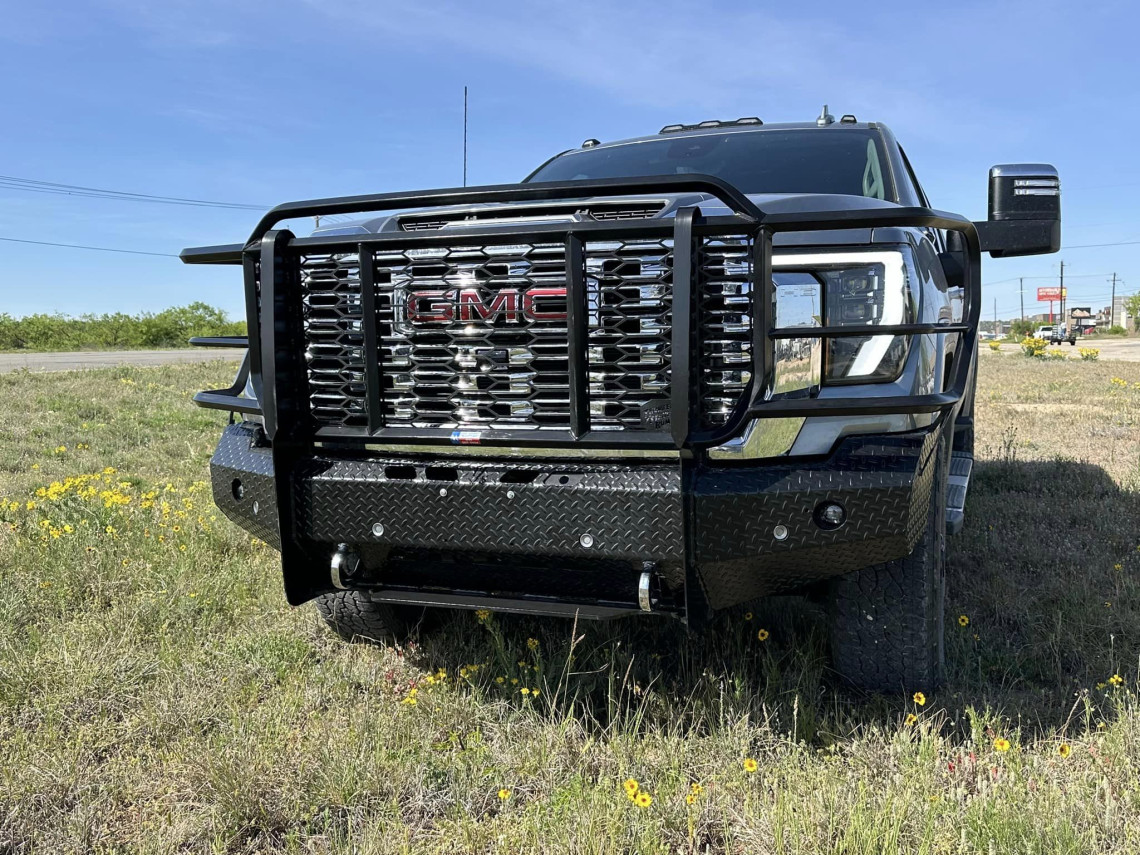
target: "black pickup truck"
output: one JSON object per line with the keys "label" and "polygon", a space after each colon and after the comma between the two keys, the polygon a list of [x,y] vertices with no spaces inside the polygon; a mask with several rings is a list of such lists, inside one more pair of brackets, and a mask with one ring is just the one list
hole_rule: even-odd
{"label": "black pickup truck", "polygon": [[[593,618],[656,614],[697,625],[710,614],[770,594],[803,591],[829,599],[835,671],[867,689],[933,688],[943,672],[944,538],[962,526],[971,463],[981,252],[999,257],[1057,251],[1060,237],[1060,187],[1055,168],[1039,164],[998,166],[989,173],[989,219],[981,223],[932,209],[901,147],[885,125],[830,116],[812,122],[768,125],[756,118],[668,126],[652,136],[603,144],[593,140],[550,159],[518,184],[336,198],[285,204],[267,213],[244,244],[186,249],[185,262],[239,265],[244,273],[249,339],[201,341],[249,349],[233,386],[196,395],[197,403],[232,413],[211,466],[215,501],[227,516],[280,550],[286,594],[293,605],[313,599],[329,624],[346,638],[399,639],[425,608],[471,608]],[[281,226],[331,214],[360,214],[360,219],[301,236]]]}

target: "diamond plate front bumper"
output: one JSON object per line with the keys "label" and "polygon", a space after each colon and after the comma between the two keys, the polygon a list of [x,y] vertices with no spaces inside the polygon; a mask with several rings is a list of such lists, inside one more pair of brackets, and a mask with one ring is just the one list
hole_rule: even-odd
{"label": "diamond plate front bumper", "polygon": [[[495,608],[497,603],[534,603],[534,611],[549,612],[579,606],[585,616],[637,611],[636,579],[649,566],[658,578],[660,609],[688,618],[908,554],[925,524],[940,430],[846,438],[828,459],[718,468],[687,459],[664,463],[551,462],[517,457],[506,461],[340,454],[319,448],[293,465],[287,484],[275,484],[272,454],[257,425],[227,426],[211,465],[215,501],[226,516],[279,549],[285,538],[285,580],[290,602],[298,603],[331,588],[327,570],[332,552],[344,542],[360,553],[366,572],[358,582],[394,601],[423,602],[425,590],[439,595],[433,602]],[[815,508],[824,500],[842,503],[848,520],[837,530],[823,530],[815,521]],[[278,506],[284,501],[291,509],[278,520]]]}

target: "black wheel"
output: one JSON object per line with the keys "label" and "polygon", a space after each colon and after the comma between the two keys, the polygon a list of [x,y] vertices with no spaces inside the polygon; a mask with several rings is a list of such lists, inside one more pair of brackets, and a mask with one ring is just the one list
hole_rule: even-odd
{"label": "black wheel", "polygon": [[936,461],[927,523],[922,537],[908,556],[838,577],[831,582],[829,594],[831,646],[834,667],[843,678],[861,688],[878,692],[934,690],[944,678],[944,649],[946,456],[940,452]]}
{"label": "black wheel", "polygon": [[315,601],[316,608],[326,624],[345,641],[370,643],[384,645],[403,642],[424,618],[426,610],[421,607],[394,605],[372,602],[365,593],[354,591],[338,591],[318,596]]}

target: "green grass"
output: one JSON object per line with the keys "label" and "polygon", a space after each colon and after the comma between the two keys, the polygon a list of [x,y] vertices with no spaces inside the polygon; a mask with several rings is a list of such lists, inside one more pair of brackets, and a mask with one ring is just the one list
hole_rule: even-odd
{"label": "green grass", "polygon": [[[191,392],[228,383],[230,364],[0,376],[0,405],[7,417],[0,439],[0,814],[0,852],[831,852],[1140,852],[1140,724],[1135,691],[1140,653],[1140,364],[1045,362],[982,350],[978,406],[978,465],[965,531],[950,544],[949,684],[919,705],[909,697],[868,697],[843,689],[829,671],[820,609],[789,597],[724,615],[707,634],[691,637],[664,621],[574,625],[565,620],[452,615],[399,652],[339,643],[309,609],[285,604],[275,554],[215,513],[204,481],[224,416],[190,406]],[[629,803],[620,785],[632,776],[654,797],[647,809]],[[703,788],[692,806],[684,800],[694,782]]]}

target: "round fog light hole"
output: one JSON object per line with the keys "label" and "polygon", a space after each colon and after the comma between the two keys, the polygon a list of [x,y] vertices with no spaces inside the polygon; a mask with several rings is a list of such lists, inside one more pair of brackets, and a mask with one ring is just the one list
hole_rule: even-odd
{"label": "round fog light hole", "polygon": [[244,488],[240,480],[241,479],[233,479],[231,487],[231,491],[233,496],[236,501],[241,501],[244,497]]}
{"label": "round fog light hole", "polygon": [[823,502],[816,507],[814,517],[816,524],[824,530],[834,530],[839,528],[846,522],[846,510],[842,505],[836,502]]}

